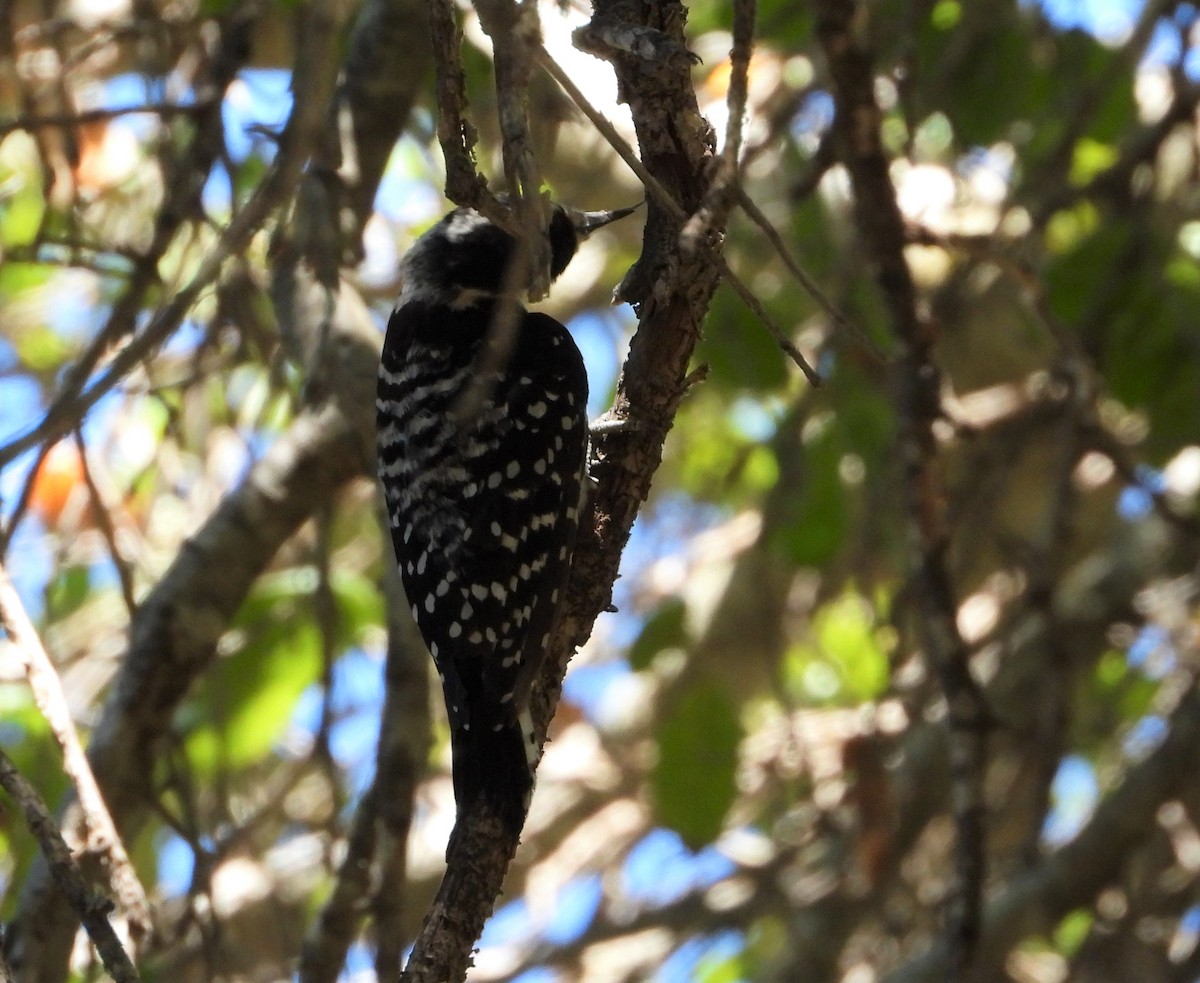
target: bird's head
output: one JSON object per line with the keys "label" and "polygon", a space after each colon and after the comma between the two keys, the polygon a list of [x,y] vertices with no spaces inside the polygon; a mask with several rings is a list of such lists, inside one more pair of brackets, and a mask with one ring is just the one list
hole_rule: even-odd
{"label": "bird's head", "polygon": [[[457,306],[476,298],[497,296],[502,292],[509,265],[518,246],[514,237],[473,208],[459,207],[447,215],[419,238],[406,255],[401,266],[403,285],[401,297],[421,298]],[[632,213],[638,206],[608,211],[583,211],[553,202],[550,214],[551,280],[561,274],[575,254],[581,242],[597,229]]]}

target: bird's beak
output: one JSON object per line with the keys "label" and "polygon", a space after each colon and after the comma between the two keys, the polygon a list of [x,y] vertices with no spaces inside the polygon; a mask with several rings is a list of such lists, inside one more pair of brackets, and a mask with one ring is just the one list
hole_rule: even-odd
{"label": "bird's beak", "polygon": [[640,203],[621,209],[606,211],[594,211],[590,212],[564,207],[567,215],[580,239],[585,238],[597,229],[620,219],[634,212],[642,204]]}

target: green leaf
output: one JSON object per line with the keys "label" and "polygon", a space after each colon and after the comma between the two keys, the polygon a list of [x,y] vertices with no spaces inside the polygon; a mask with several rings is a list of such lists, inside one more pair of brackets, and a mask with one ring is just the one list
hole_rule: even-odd
{"label": "green leaf", "polygon": [[838,469],[842,454],[834,427],[834,418],[830,417],[826,425],[816,428],[804,445],[804,466],[791,514],[794,518],[789,524],[770,531],[771,540],[795,566],[819,566],[835,555],[843,542],[846,526],[846,491],[839,476]]}
{"label": "green leaf", "polygon": [[794,698],[802,702],[853,705],[880,696],[889,682],[889,664],[886,648],[887,634],[876,625],[874,609],[860,594],[848,592],[821,607],[814,618],[811,638],[792,647],[784,659],[785,681]]}
{"label": "green leaf", "polygon": [[307,624],[289,632],[273,632],[219,663],[206,681],[198,698],[191,706],[192,713],[201,712],[203,721],[186,741],[189,759],[200,774],[213,774],[221,767],[241,768],[260,760],[269,752],[284,730],[298,697],[317,677],[320,665],[320,637],[314,626]]}
{"label": "green leaf", "polygon": [[1078,909],[1065,916],[1053,932],[1053,941],[1055,949],[1062,955],[1069,957],[1075,954],[1087,936],[1095,920],[1093,913],[1085,909]]}
{"label": "green leaf", "polygon": [[91,579],[88,566],[73,565],[61,570],[50,584],[47,599],[47,620],[55,620],[66,616],[79,609],[88,599],[91,588]]}
{"label": "green leaf", "polygon": [[365,631],[384,622],[384,602],[376,581],[356,571],[348,570],[333,570],[330,577],[330,582],[337,604],[339,622],[338,627],[339,642],[344,648],[361,642]]}
{"label": "green leaf", "polygon": [[686,606],[680,598],[672,597],[664,601],[645,623],[640,634],[630,647],[628,653],[628,659],[632,669],[641,670],[648,668],[656,655],[665,649],[685,647],[689,639],[685,626]]}
{"label": "green leaf", "polygon": [[186,747],[190,760],[200,774],[212,774],[222,767],[242,768],[264,758],[285,730],[298,697],[317,677],[322,663],[320,633],[309,615],[315,576],[306,568],[263,579],[236,618],[236,628],[246,636],[239,650],[217,662],[177,717],[176,725],[187,731]]}
{"label": "green leaf", "polygon": [[852,700],[866,700],[880,695],[888,683],[888,661],[876,630],[874,613],[867,601],[856,594],[849,593],[822,608],[817,618],[816,629],[818,644],[823,653],[838,666],[844,682],[843,691]]}
{"label": "green leaf", "polygon": [[1144,410],[1150,420],[1145,452],[1149,460],[1162,461],[1176,453],[1181,443],[1193,442],[1200,413],[1200,366],[1194,354],[1200,335],[1196,327],[1196,311],[1200,309],[1200,285],[1171,274],[1171,264],[1161,242],[1145,236],[1139,248],[1146,252],[1138,258],[1142,270],[1168,270],[1169,289],[1146,275],[1131,277],[1113,287],[1114,298],[1112,321],[1104,338],[1101,365],[1112,394],[1127,405]]}
{"label": "green leaf", "polygon": [[7,262],[0,265],[0,299],[9,300],[19,297],[23,292],[44,286],[55,272],[54,268],[48,265],[37,263]]}
{"label": "green leaf", "polygon": [[22,363],[37,372],[53,370],[67,358],[72,348],[63,337],[46,325],[35,324],[26,327],[15,334],[17,353]]}
{"label": "green leaf", "polygon": [[735,778],[738,751],[742,730],[734,704],[719,687],[709,684],[702,684],[686,692],[658,726],[659,757],[650,780],[656,816],[663,825],[675,830],[690,848],[697,849],[713,841],[721,831],[724,819],[736,793]]}
{"label": "green leaf", "polygon": [[[1095,227],[1094,231],[1084,234],[1052,262],[1046,272],[1045,280],[1049,302],[1054,315],[1070,325],[1078,324],[1094,302],[1098,284],[1111,284],[1114,267],[1128,246],[1130,231],[1127,223],[1110,217]],[[1072,241],[1073,237],[1052,226],[1051,230],[1060,242]],[[1086,222],[1093,212],[1080,213],[1078,222]]]}
{"label": "green leaf", "polygon": [[[714,296],[703,337],[697,348],[696,359],[710,366],[710,381],[723,387],[760,391],[779,388],[789,381],[788,363],[769,331],[752,315],[748,313],[742,302],[731,290],[722,288]],[[791,332],[794,324],[779,323],[784,332]]]}
{"label": "green leaf", "polygon": [[7,247],[27,245],[35,239],[45,211],[45,202],[40,190],[34,187],[27,187],[4,203],[4,208],[0,210],[0,243]]}
{"label": "green leaf", "polygon": [[709,957],[702,960],[696,970],[696,977],[697,983],[737,983],[748,978],[745,969],[744,960],[740,952],[730,956],[722,958]]}
{"label": "green leaf", "polygon": [[988,145],[1005,138],[1014,120],[1024,114],[1029,104],[1031,67],[1028,38],[1016,17],[1001,18],[981,29],[977,23],[972,24],[966,36],[971,38],[969,50],[963,51],[963,29],[946,29],[948,8],[938,5],[930,12],[938,17],[931,18],[919,34],[919,71],[925,78],[947,75],[947,65],[954,75],[941,86],[928,86],[928,91],[942,94],[941,105],[920,107],[925,114],[941,108],[949,119],[959,145]]}

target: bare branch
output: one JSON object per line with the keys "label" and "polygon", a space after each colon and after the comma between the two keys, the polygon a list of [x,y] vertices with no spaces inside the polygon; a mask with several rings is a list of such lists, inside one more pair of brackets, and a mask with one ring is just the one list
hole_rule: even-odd
{"label": "bare branch", "polygon": [[113,108],[100,108],[55,115],[27,115],[0,122],[0,138],[18,130],[32,131],[47,127],[75,127],[100,122],[105,122],[125,116],[141,114],[153,115],[165,119],[177,116],[191,116],[210,111],[213,107],[213,100],[199,100],[188,104],[162,103],[147,103],[142,105]]}
{"label": "bare branch", "polygon": [[437,132],[446,167],[446,195],[457,204],[477,206],[485,197],[495,204],[487,190],[486,181],[478,174],[474,154],[478,134],[466,115],[468,105],[465,80],[460,57],[462,37],[450,0],[429,0],[428,9],[430,31],[435,63],[438,113]]}
{"label": "bare branch", "polygon": [[[543,66],[642,181],[652,197],[682,229],[688,221],[688,214],[664,185],[638,158],[632,149],[607,119],[594,108],[566,73],[545,50],[541,48],[539,55]],[[820,386],[822,380],[788,336],[769,316],[756,296],[730,268],[722,255],[702,237],[693,241],[707,261],[714,265],[738,296],[767,328],[781,348],[803,373],[811,385]],[[843,324],[844,319],[821,293],[813,295],[836,323]]]}
{"label": "bare branch", "polygon": [[140,944],[152,933],[152,921],[144,890],[134,871],[76,732],[58,675],[31,622],[4,566],[0,564],[0,616],[9,635],[24,659],[27,677],[37,705],[50,727],[62,751],[65,770],[75,787],[84,816],[86,836],[81,848],[100,857],[107,870],[111,887],[128,921],[135,946]]}
{"label": "bare branch", "polygon": [[[37,840],[57,885],[78,915],[109,973],[117,983],[138,983],[139,975],[108,919],[113,904],[91,891],[68,846],[61,836],[51,813],[34,786],[23,777],[5,753],[0,749],[0,785],[20,806],[30,830]],[[10,979],[10,972],[5,962],[3,978]]]}

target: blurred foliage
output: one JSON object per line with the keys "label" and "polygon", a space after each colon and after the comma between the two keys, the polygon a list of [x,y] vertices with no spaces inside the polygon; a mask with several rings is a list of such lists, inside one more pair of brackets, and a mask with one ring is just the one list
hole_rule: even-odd
{"label": "blurred foliage", "polygon": [[[823,162],[832,101],[809,4],[762,0],[751,72],[745,188],[853,327],[833,328],[754,223],[735,213],[725,245],[729,263],[826,378],[811,390],[728,286],[717,291],[695,360],[709,373],[684,399],[607,615],[575,662],[510,890],[531,900],[505,912],[536,937],[547,900],[588,874],[601,874],[600,907],[536,943],[502,942],[504,974],[543,964],[561,979],[663,979],[672,952],[689,980],[881,979],[938,939],[954,879],[947,765],[928,745],[946,715],[916,624],[904,465],[896,451],[896,344],[852,218],[846,174]],[[874,47],[882,125],[923,312],[937,328],[944,417],[935,430],[950,536],[944,552],[963,634],[995,718],[987,783],[993,898],[1052,853],[1056,802],[1094,803],[1056,778],[1067,755],[1089,768],[1101,795],[1114,791],[1156,743],[1197,670],[1200,453],[1200,173],[1196,118],[1197,12],[1193,4],[1155,3],[1124,26],[1056,22],[1031,2],[870,3],[862,26]],[[392,547],[380,538],[371,488],[365,481],[342,492],[272,559],[224,633],[212,668],[178,705],[154,781],[156,806],[134,849],[164,927],[146,974],[200,980],[288,976],[296,953],[278,957],[266,940],[299,937],[325,897],[375,752],[388,636],[378,584]],[[0,476],[10,569],[55,658],[84,736],[108,706],[131,615],[215,509],[291,426],[306,382],[282,354],[271,296],[268,233],[285,218],[280,208],[199,300],[175,335],[79,422],[86,455],[59,472],[23,453]],[[262,97],[254,73],[285,71],[278,46],[298,4],[266,4],[262,52],[226,96],[225,141],[210,173],[174,174],[164,162],[196,135],[192,116],[118,115],[93,127],[5,126],[0,137],[0,446],[38,421],[115,306],[133,299],[139,329],[190,277],[269,170],[281,106]],[[1053,924],[1035,926],[991,979],[1195,979],[1200,803],[1191,784],[1130,844],[1114,882]],[[396,293],[395,258],[444,208],[430,84],[394,154],[366,236],[366,261],[346,275],[382,328]],[[113,55],[63,76],[70,106],[181,88],[212,24],[239,6],[211,0],[136,43],[119,32],[95,42]],[[546,182],[560,198],[593,208],[637,200],[641,189],[595,133],[540,77],[530,91]],[[1,648],[0,744],[51,803],[67,791],[59,755],[10,658]],[[605,229],[556,287],[547,306],[563,319],[600,310],[640,248],[636,225]],[[449,814],[445,740],[419,793],[410,852],[410,936],[438,873]],[[729,4],[701,0],[688,9],[698,97],[720,134],[727,111]],[[464,61],[484,173],[501,173],[489,54],[470,15]],[[597,392],[609,393],[633,323],[624,313],[575,321]],[[15,810],[0,810],[0,919],[12,918],[36,851]],[[136,297],[128,292],[170,189],[187,180],[201,190]],[[619,873],[652,831],[667,828],[688,850],[654,860],[652,901],[623,890]],[[596,102],[628,131],[604,64],[581,56],[569,69],[594,84]],[[56,114],[54,99],[30,80],[5,115]],[[184,840],[196,869],[165,869],[162,843]],[[267,890],[244,887],[248,864]]]}

